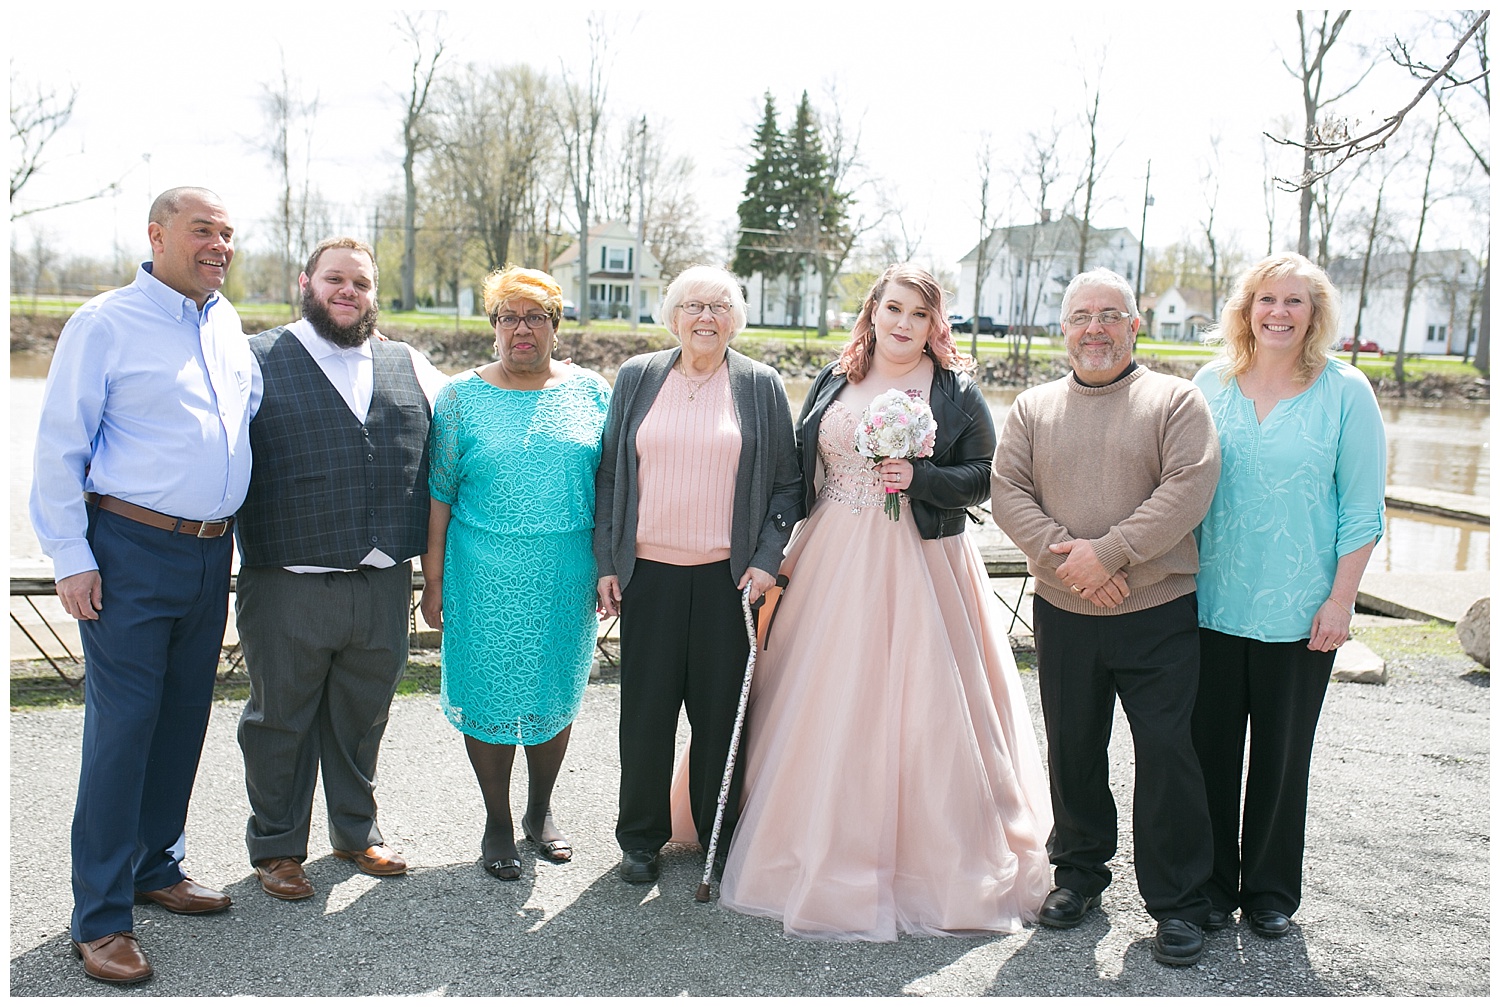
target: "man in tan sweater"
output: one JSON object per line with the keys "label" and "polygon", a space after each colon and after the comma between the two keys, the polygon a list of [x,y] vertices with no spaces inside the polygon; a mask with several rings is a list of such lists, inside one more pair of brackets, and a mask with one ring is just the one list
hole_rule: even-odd
{"label": "man in tan sweater", "polygon": [[1147,909],[1159,924],[1152,955],[1168,965],[1191,965],[1202,957],[1204,928],[1223,927],[1201,890],[1212,869],[1211,837],[1203,781],[1189,733],[1199,668],[1195,580],[1198,564],[1194,533],[1214,494],[1220,467],[1218,440],[1203,396],[1186,380],[1151,372],[1131,359],[1140,320],[1130,285],[1116,273],[1100,269],[1078,275],[1062,298],[1062,328],[1073,373],[1018,396],[1005,422],[992,467],[993,514],[997,523],[1028,558],[1036,589],[1033,612],[1055,824],[1050,847],[1056,886],[1042,907],[1040,922],[1057,929],[1078,925],[1112,879],[1107,863],[1117,850],[1117,821],[1108,781],[1108,744],[1117,694],[1130,722],[1136,754],[1134,825],[1136,878]]}

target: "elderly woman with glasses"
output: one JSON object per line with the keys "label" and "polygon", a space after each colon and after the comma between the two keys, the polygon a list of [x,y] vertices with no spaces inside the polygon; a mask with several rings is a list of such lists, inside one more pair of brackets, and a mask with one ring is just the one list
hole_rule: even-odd
{"label": "elderly woman with glasses", "polygon": [[[663,317],[681,347],[630,358],[619,370],[607,419],[596,485],[595,551],[599,609],[606,615],[622,614],[620,647],[620,803],[616,836],[624,855],[621,874],[627,882],[648,883],[659,877],[658,852],[673,834],[669,796],[679,709],[685,704],[693,735],[688,767],[689,800],[700,842],[707,849],[749,649],[740,597],[747,585],[753,604],[772,586],[791,528],[801,516],[801,479],[787,398],[777,372],[729,348],[728,343],[746,324],[745,302],[735,277],[722,269],[695,265],[677,276],[663,296]],[[718,849],[726,851],[738,812],[738,779],[728,798]]]}
{"label": "elderly woman with glasses", "polygon": [[431,430],[429,552],[420,560],[426,584],[420,605],[427,623],[443,630],[441,708],[463,737],[487,809],[480,865],[499,881],[517,880],[522,874],[512,823],[509,788],[516,745],[525,747],[530,787],[521,829],[546,861],[570,861],[572,845],[554,823],[549,804],[587,681],[597,633],[594,603],[597,578],[592,549],[595,473],[610,390],[599,374],[552,358],[564,298],[556,280],[542,271],[512,267],[490,273],[483,286],[484,303],[495,332],[496,360],[451,380],[436,401]]}

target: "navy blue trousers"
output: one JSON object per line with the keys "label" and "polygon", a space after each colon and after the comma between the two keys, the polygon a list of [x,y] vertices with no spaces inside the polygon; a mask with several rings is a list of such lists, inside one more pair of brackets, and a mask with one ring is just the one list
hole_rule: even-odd
{"label": "navy blue trousers", "polygon": [[79,788],[72,829],[73,940],[86,941],[133,928],[133,893],[176,885],[184,875],[170,851],[183,835],[189,801],[207,725],[226,620],[231,560],[231,536],[206,540],[150,527],[97,509],[90,516],[89,539],[100,571],[103,605],[98,620],[79,622],[86,662],[85,715]]}

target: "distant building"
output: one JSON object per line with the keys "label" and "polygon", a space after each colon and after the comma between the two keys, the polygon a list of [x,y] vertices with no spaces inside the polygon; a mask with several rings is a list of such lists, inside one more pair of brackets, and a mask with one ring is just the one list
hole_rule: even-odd
{"label": "distant building", "polygon": [[[1479,322],[1479,297],[1482,278],[1477,259],[1465,249],[1420,252],[1404,348],[1408,353],[1437,355],[1459,354],[1472,353]],[[1409,252],[1372,256],[1361,324],[1361,339],[1375,341],[1385,353],[1395,353],[1400,339],[1406,278],[1410,260]],[[1352,337],[1359,306],[1363,256],[1335,259],[1326,270],[1342,296],[1339,340]]]}
{"label": "distant building", "polygon": [[1151,309],[1151,322],[1150,333],[1155,339],[1198,343],[1204,330],[1215,324],[1216,320],[1208,292],[1180,287],[1175,285],[1156,298]]}
{"label": "distant building", "polygon": [[[1078,218],[1065,214],[1056,219],[1044,219],[1037,223],[993,229],[986,244],[986,256],[990,261],[980,284],[979,315],[992,317],[995,322],[1016,328],[1030,325],[1057,332],[1062,295],[1068,283],[1078,271],[1078,253],[1083,224]],[[1139,242],[1128,228],[1101,229],[1089,226],[1085,269],[1102,267],[1116,271],[1134,286]],[[975,314],[974,296],[979,249],[977,244],[960,261],[959,292],[951,310],[965,317]]]}
{"label": "distant building", "polygon": [[576,242],[554,259],[550,271],[562,287],[566,299],[577,305],[580,313],[587,309],[591,318],[631,318],[630,296],[636,257],[640,255],[641,291],[639,313],[642,320],[653,320],[663,289],[660,264],[648,249],[638,251],[635,232],[623,222],[611,220],[589,228],[588,271],[586,281],[582,279]]}
{"label": "distant building", "polygon": [[[747,303],[748,325],[817,329],[820,301],[821,279],[815,265],[809,261],[798,276],[790,271],[768,276],[758,271],[740,281]],[[835,297],[829,297],[830,326],[837,327],[839,303]]]}

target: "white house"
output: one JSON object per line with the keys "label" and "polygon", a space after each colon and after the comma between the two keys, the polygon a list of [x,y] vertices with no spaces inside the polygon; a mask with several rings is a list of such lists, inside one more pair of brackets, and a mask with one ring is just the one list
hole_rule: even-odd
{"label": "white house", "polygon": [[[1408,354],[1464,354],[1466,339],[1470,353],[1477,336],[1479,318],[1480,268],[1475,256],[1463,249],[1420,252],[1405,345]],[[1395,353],[1400,340],[1406,277],[1410,261],[1409,252],[1372,256],[1361,325],[1361,339],[1375,341],[1385,353]],[[1335,259],[1326,270],[1341,294],[1339,340],[1352,336],[1359,306],[1363,256]]]}
{"label": "white house", "polygon": [[[821,282],[818,271],[813,263],[809,262],[804,267],[800,276],[790,273],[784,273],[768,276],[758,271],[745,278],[740,278],[746,301],[749,325],[817,329]],[[838,301],[831,295],[828,305],[829,312],[838,312]]]}
{"label": "white house", "polygon": [[1174,286],[1156,298],[1152,310],[1151,336],[1158,339],[1197,342],[1203,330],[1214,324],[1215,318],[1207,292]]}
{"label": "white house", "polygon": [[[1067,284],[1078,271],[1078,252],[1083,223],[1075,217],[1065,214],[1056,219],[1045,219],[1038,223],[993,229],[986,243],[986,257],[990,260],[981,284],[978,315],[991,317],[998,323],[1014,326],[1035,326],[1057,332],[1061,299]],[[1137,238],[1126,228],[1101,229],[1090,226],[1085,265],[1086,269],[1101,267],[1114,270],[1134,286],[1139,246]],[[974,313],[974,296],[979,249],[977,245],[961,259],[958,292],[952,310],[966,317]]]}
{"label": "white house", "polygon": [[[550,271],[563,288],[564,298],[579,306],[580,316],[586,304],[592,318],[631,318],[630,296],[637,254],[640,256],[641,318],[653,319],[662,292],[661,265],[648,249],[638,251],[635,231],[622,222],[611,220],[589,228],[588,254],[590,262],[586,281],[581,278],[577,241],[553,260]],[[587,282],[587,297],[580,295]]]}

